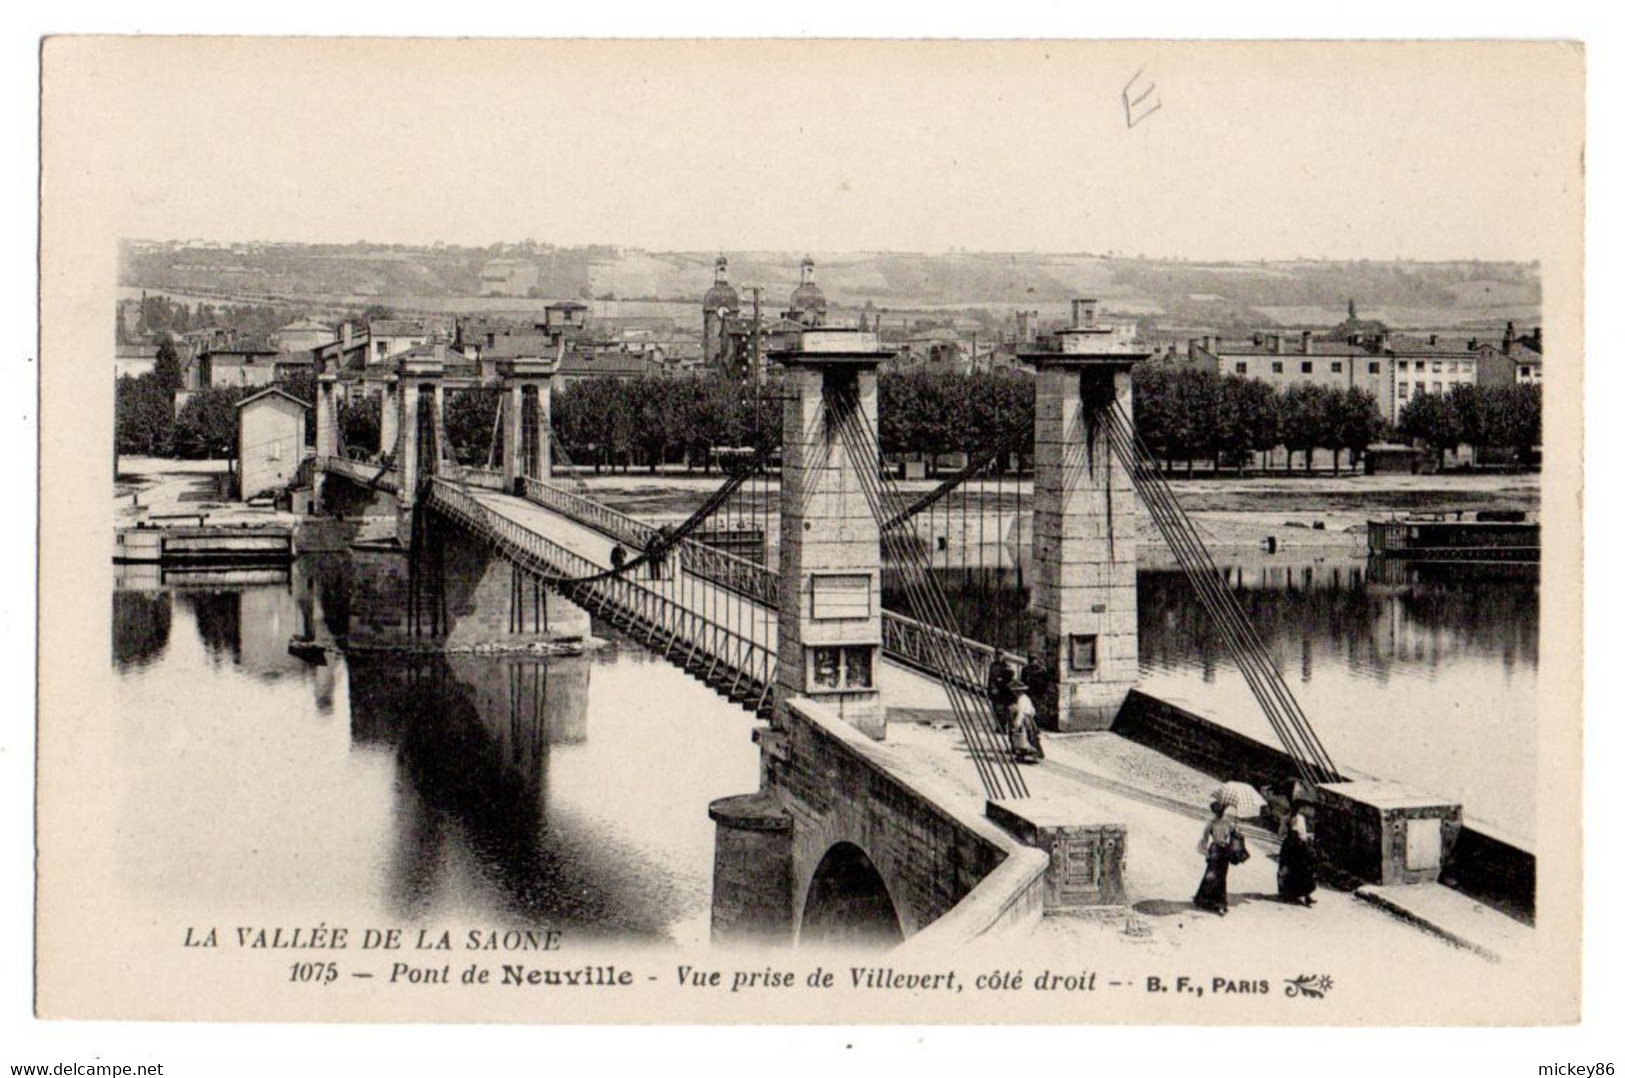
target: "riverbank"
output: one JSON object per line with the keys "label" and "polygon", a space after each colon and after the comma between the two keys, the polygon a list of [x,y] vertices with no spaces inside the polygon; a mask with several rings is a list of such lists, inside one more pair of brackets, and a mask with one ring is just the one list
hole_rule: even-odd
{"label": "riverbank", "polygon": [[[1497,508],[1539,512],[1541,477],[1537,474],[1478,474],[1409,476],[1289,476],[1273,474],[1242,478],[1170,479],[1170,485],[1209,548],[1229,554],[1262,550],[1273,537],[1278,552],[1311,557],[1364,558],[1367,521],[1415,513]],[[721,481],[719,476],[667,471],[655,474],[580,475],[590,496],[634,516],[679,519],[696,510]],[[994,505],[1013,512],[1019,496],[1024,513],[1031,504],[1031,481],[1006,481],[997,488],[970,483],[954,495],[955,510],[974,512]],[[1168,554],[1148,515],[1139,515],[1139,536],[1152,558]],[[936,488],[935,481],[916,480],[897,483],[907,495],[922,496]],[[776,484],[769,485],[768,498],[777,498]]]}

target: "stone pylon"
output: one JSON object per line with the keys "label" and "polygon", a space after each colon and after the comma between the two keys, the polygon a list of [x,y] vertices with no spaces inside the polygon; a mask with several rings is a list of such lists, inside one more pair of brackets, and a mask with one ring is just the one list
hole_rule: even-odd
{"label": "stone pylon", "polygon": [[503,385],[503,476],[505,489],[513,491],[519,478],[525,476],[546,480],[551,474],[551,381],[557,365],[553,360],[537,357],[499,360],[498,371]]}
{"label": "stone pylon", "polygon": [[795,349],[774,356],[786,367],[781,525],[777,697],[807,696],[836,708],[847,721],[875,739],[884,738],[885,726],[877,679],[881,641],[880,528],[857,469],[872,466],[877,457],[877,367],[885,357],[874,334],[847,329],[811,328],[804,330]]}
{"label": "stone pylon", "polygon": [[1074,301],[1072,326],[1058,332],[1044,350],[1023,354],[1038,369],[1035,416],[1032,620],[1029,677],[1042,724],[1059,731],[1108,729],[1138,676],[1138,646],[1135,529],[1137,498],[1130,475],[1111,453],[1107,410],[1115,406],[1132,421],[1132,365],[1146,358],[1128,331],[1097,323],[1093,300]]}

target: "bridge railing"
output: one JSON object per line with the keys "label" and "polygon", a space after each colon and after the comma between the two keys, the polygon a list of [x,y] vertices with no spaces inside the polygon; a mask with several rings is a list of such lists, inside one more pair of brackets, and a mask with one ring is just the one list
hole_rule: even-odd
{"label": "bridge railing", "polygon": [[759,641],[688,609],[651,584],[622,575],[604,575],[604,569],[584,557],[487,508],[455,482],[438,476],[430,485],[433,503],[455,520],[492,543],[504,559],[543,579],[563,577],[557,588],[574,601],[627,630],[734,697],[761,705],[769,695],[776,673],[777,652],[774,632]]}
{"label": "bridge railing", "polygon": [[[953,653],[950,648],[958,648],[962,654],[967,651],[974,657],[976,668],[984,671],[989,669],[1000,651],[989,645],[950,632],[895,612],[882,610],[882,647],[887,656],[939,678],[947,678],[952,673],[945,666],[943,657]],[[1019,678],[1023,675],[1028,659],[1018,653],[1006,650],[1002,652]],[[983,692],[987,685],[967,683],[962,676],[955,676],[953,681],[969,692]]]}
{"label": "bridge railing", "polygon": [[453,464],[442,463],[440,474],[446,478],[465,485],[500,492],[506,491],[503,474],[499,471]]}
{"label": "bridge railing", "polygon": [[[775,608],[778,604],[778,574],[767,567],[691,538],[679,542],[676,555],[680,569],[728,588],[764,605]],[[526,499],[602,532],[641,551],[655,538],[657,529],[626,514],[568,490],[527,477],[520,486]]]}
{"label": "bridge railing", "polygon": [[[780,603],[780,576],[774,569],[688,538],[678,545],[681,570],[728,588],[768,608],[777,610]],[[527,477],[521,487],[526,499],[642,550],[656,534],[656,529],[624,513],[570,491]],[[888,656],[940,679],[952,674],[945,659],[956,637],[950,632],[894,612],[882,611],[883,648]],[[982,670],[990,667],[997,653],[993,646],[965,639],[957,645],[970,650]],[[1020,677],[1027,661],[1021,654],[1005,651],[1005,656]],[[962,684],[967,691],[984,691],[985,685]],[[964,681],[963,677],[955,677],[956,685]]]}
{"label": "bridge railing", "polygon": [[639,550],[645,549],[657,533],[657,529],[630,516],[596,501],[532,477],[524,477],[521,481],[520,491],[526,499],[600,531]]}
{"label": "bridge railing", "polygon": [[686,539],[680,545],[681,570],[730,589],[763,606],[776,610],[779,605],[779,573],[765,566],[696,540]]}
{"label": "bridge railing", "polygon": [[398,482],[392,466],[381,466],[375,463],[362,462],[339,456],[323,456],[317,458],[316,467],[327,474],[344,476],[360,484],[393,493],[398,491]]}

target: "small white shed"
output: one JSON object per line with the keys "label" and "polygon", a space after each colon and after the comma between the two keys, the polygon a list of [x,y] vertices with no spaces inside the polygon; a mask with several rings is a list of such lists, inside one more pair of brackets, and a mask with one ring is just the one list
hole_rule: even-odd
{"label": "small white shed", "polygon": [[266,492],[283,487],[295,474],[305,454],[308,404],[278,388],[272,387],[246,397],[237,404],[237,451],[240,500],[246,500]]}

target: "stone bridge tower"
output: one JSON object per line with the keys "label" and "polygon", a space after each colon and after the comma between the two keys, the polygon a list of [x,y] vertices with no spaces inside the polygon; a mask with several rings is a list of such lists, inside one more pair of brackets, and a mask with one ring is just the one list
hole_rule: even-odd
{"label": "stone bridge tower", "polygon": [[397,450],[394,467],[398,478],[398,536],[403,543],[410,541],[413,510],[418,498],[418,488],[423,478],[439,471],[439,457],[442,452],[445,360],[443,347],[429,351],[413,350],[402,355],[396,364]]}
{"label": "stone bridge tower", "polygon": [[863,483],[878,484],[878,477],[860,477],[858,468],[873,468],[878,460],[877,367],[889,354],[881,351],[875,334],[842,328],[806,328],[795,349],[775,355],[787,367],[782,488],[777,696],[808,695],[836,706],[847,721],[873,738],[883,739],[885,725],[877,685],[881,641],[880,528]]}
{"label": "stone bridge tower", "polygon": [[1138,676],[1138,646],[1135,531],[1138,499],[1129,474],[1111,455],[1104,412],[1114,404],[1132,421],[1132,367],[1149,356],[1134,339],[1132,327],[1113,327],[1098,322],[1096,300],[1074,299],[1071,324],[1021,357],[1037,367],[1034,461],[1033,579],[1029,679],[1035,681],[1034,702],[1046,727],[1061,731],[1108,729]]}
{"label": "stone bridge tower", "polygon": [[515,492],[518,478],[527,476],[545,480],[551,475],[551,382],[557,366],[554,360],[540,357],[501,359],[497,365],[503,388],[503,441],[502,466],[504,489]]}

